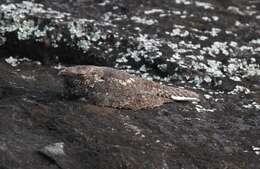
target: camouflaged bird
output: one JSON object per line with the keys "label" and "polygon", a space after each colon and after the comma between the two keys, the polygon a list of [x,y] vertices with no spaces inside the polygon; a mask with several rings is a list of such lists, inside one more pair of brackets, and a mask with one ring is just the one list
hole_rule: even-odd
{"label": "camouflaged bird", "polygon": [[133,75],[121,70],[113,69],[115,68],[92,66],[74,66],[72,67],[67,67],[60,71],[59,74],[64,77],[65,85],[65,90],[69,96],[78,98],[82,97],[87,99],[88,102],[98,105],[103,106],[107,106],[116,108],[131,109],[135,110],[149,108],[153,108],[161,105],[165,103],[176,101],[199,101],[199,95],[194,92],[187,90],[179,88],[163,85],[152,81],[146,80],[140,77]]}

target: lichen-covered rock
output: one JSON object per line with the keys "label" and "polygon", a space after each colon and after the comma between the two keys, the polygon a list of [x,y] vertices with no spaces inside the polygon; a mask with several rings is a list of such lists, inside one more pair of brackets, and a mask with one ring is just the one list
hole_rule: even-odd
{"label": "lichen-covered rock", "polygon": [[[0,7],[0,168],[103,168],[126,168],[130,169],[159,168],[233,168],[237,169],[260,168],[259,154],[260,90],[259,66],[260,62],[259,25],[260,14],[258,1],[241,0],[231,1],[210,0],[206,1],[198,0],[115,0],[89,0],[73,1],[55,0],[51,1],[43,0],[28,1],[12,0],[1,0]],[[164,84],[173,84],[177,86],[191,86],[204,96],[200,103],[193,104],[189,103],[167,104],[148,110],[127,110],[96,106],[80,100],[68,100],[63,97],[63,79],[57,76],[57,70],[65,66],[79,64],[115,67]],[[54,143],[62,143],[64,155],[58,156],[41,152],[42,148]]]}
{"label": "lichen-covered rock", "polygon": [[[146,78],[162,81],[169,83],[175,82],[182,83],[192,83],[198,87],[215,87],[225,92],[229,92],[222,86],[229,86],[228,89],[240,84],[250,78],[259,77],[259,40],[254,37],[254,33],[259,36],[259,32],[250,31],[253,29],[257,30],[259,26],[255,21],[254,17],[258,16],[259,12],[254,10],[254,6],[250,6],[242,12],[236,12],[235,15],[243,15],[244,17],[251,18],[250,22],[255,24],[241,24],[234,15],[234,9],[239,10],[233,6],[228,7],[231,14],[227,17],[223,16],[220,9],[217,4],[200,2],[192,3],[188,1],[176,1],[177,5],[194,6],[194,11],[183,10],[183,14],[180,10],[156,9],[147,6],[148,9],[134,9],[139,16],[130,13],[128,17],[119,10],[120,6],[115,5],[113,11],[104,7],[111,4],[97,4],[97,9],[106,11],[99,19],[91,17],[89,18],[86,11],[86,17],[79,19],[75,17],[71,11],[61,12],[48,8],[41,4],[24,1],[21,3],[1,4],[0,10],[2,15],[0,26],[1,34],[4,35],[0,44],[8,44],[7,47],[11,46],[16,48],[12,55],[24,55],[47,63],[60,62],[64,63],[106,65],[126,69],[131,72],[139,74]],[[149,22],[149,26],[159,29],[155,31],[141,29],[146,25],[144,18],[154,18],[157,22]],[[170,16],[177,19],[180,18],[188,21],[194,24],[183,23],[174,23],[171,27],[169,18]],[[24,48],[32,48],[32,47],[42,51],[37,53],[31,52],[25,52]],[[201,16],[204,14],[199,10],[204,8],[207,12],[207,16]],[[160,24],[164,19],[166,23],[165,26],[159,27]],[[126,31],[124,22],[128,22],[129,26]],[[49,55],[45,50],[50,50]],[[203,27],[202,23],[206,25],[208,27]],[[243,34],[244,30],[249,34]],[[11,36],[14,32],[16,36]],[[55,3],[52,4],[57,7]]]}

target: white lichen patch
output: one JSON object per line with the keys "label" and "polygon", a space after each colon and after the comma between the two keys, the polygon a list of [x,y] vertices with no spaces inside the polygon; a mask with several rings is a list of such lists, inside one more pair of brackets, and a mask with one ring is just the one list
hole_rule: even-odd
{"label": "white lichen patch", "polygon": [[209,9],[213,10],[214,8],[214,6],[210,3],[205,2],[195,1],[195,5],[198,7],[203,7],[205,9]]}
{"label": "white lichen patch", "polygon": [[98,5],[103,6],[108,5],[106,4],[110,4],[110,1],[109,0],[105,0],[102,2],[98,3]]}
{"label": "white lichen patch", "polygon": [[234,41],[231,41],[229,44],[230,46],[235,48],[238,47],[238,43]]}
{"label": "white lichen patch", "polygon": [[146,65],[142,65],[139,69],[140,72],[146,72],[147,70]]}
{"label": "white lichen patch", "polygon": [[212,47],[204,47],[203,50],[207,52],[210,56],[215,57],[220,54],[229,55],[229,45],[228,47],[227,42],[215,42],[210,46]]}
{"label": "white lichen patch", "polygon": [[203,112],[213,112],[217,110],[215,108],[211,109],[205,108],[203,106],[196,103],[195,107],[196,111],[200,113]]}
{"label": "white lichen patch", "polygon": [[241,81],[241,78],[237,76],[231,76],[228,78],[234,81],[239,82]]}
{"label": "white lichen patch", "polygon": [[247,88],[243,86],[236,85],[234,89],[231,91],[227,93],[230,94],[235,95],[241,93],[248,94],[252,92]]}
{"label": "white lichen patch", "polygon": [[218,21],[219,19],[219,17],[217,16],[212,16],[212,18],[214,21]]}
{"label": "white lichen patch", "polygon": [[195,37],[202,41],[206,41],[204,40],[210,39],[208,37],[203,35],[199,35],[195,34]]}
{"label": "white lichen patch", "polygon": [[11,56],[10,57],[5,59],[5,61],[9,64],[14,67],[18,65],[20,62],[19,63],[18,59],[15,58]]}
{"label": "white lichen patch", "polygon": [[64,143],[62,142],[58,142],[60,143],[55,143],[47,146],[43,148],[43,152],[44,150],[47,154],[48,153],[55,155],[65,155],[64,148]]}
{"label": "white lichen patch", "polygon": [[207,62],[208,66],[205,68],[209,74],[210,74],[215,77],[225,77],[225,76],[221,70],[222,64],[220,61],[212,60],[208,59]]}
{"label": "white lichen patch", "polygon": [[256,103],[258,102],[253,101],[252,103],[246,104],[242,106],[243,108],[250,109],[255,109],[260,110],[260,104]]}
{"label": "white lichen patch", "polygon": [[123,56],[116,59],[117,64],[118,63],[127,63],[128,62],[128,58],[127,60],[126,56]]}
{"label": "white lichen patch", "polygon": [[0,34],[0,46],[4,45],[7,39],[4,37],[3,38]]}
{"label": "white lichen patch", "polygon": [[35,77],[36,76],[30,75],[21,75],[21,78],[25,80],[36,80]]}
{"label": "white lichen patch", "polygon": [[251,63],[248,63],[247,59],[230,58],[228,61],[228,65],[224,67],[224,70],[230,75],[230,79],[235,80],[233,79],[237,79],[237,81],[240,81],[242,77],[243,78],[253,76],[260,76],[260,68],[259,64],[256,64],[254,58],[251,58]]}
{"label": "white lichen patch", "polygon": [[85,40],[80,40],[80,42],[79,40],[77,44],[78,46],[78,47],[82,49],[84,51],[86,51],[90,48],[91,44],[89,41]]}
{"label": "white lichen patch", "polygon": [[212,20],[212,19],[206,16],[204,16],[203,15],[202,20],[209,22],[213,21]]}
{"label": "white lichen patch", "polygon": [[143,78],[147,80],[148,80],[152,81],[153,79],[152,75],[151,75],[148,73],[142,73],[141,76]]}
{"label": "white lichen patch", "polygon": [[13,56],[9,56],[11,57],[5,59],[5,61],[9,64],[14,67],[18,66],[21,62],[28,61],[26,62],[31,61],[30,59],[26,58],[14,58]]}
{"label": "white lichen patch", "polygon": [[[162,55],[160,51],[159,46],[160,48],[162,44],[160,40],[158,39],[154,39],[150,38],[146,35],[139,34],[139,37],[137,37],[137,42],[138,40],[139,44],[137,48],[142,55],[146,58],[153,59],[160,57]],[[157,54],[154,56],[152,56],[145,53],[149,53],[150,52],[152,53],[153,52]]]}
{"label": "white lichen patch", "polygon": [[204,96],[207,100],[208,99],[212,98],[212,96],[208,94],[204,94]]}
{"label": "white lichen patch", "polygon": [[182,14],[182,12],[177,10],[176,10],[172,11],[173,16],[174,15],[178,15],[177,16]]}
{"label": "white lichen patch", "polygon": [[256,155],[260,155],[260,147],[252,146],[252,150],[254,151]]}
{"label": "white lichen patch", "polygon": [[211,28],[211,30],[209,31],[205,31],[205,33],[209,34],[213,37],[219,36],[218,35],[221,31],[221,29],[217,28]]}
{"label": "white lichen patch", "polygon": [[147,10],[143,12],[147,15],[158,13],[164,13],[164,10],[160,9],[150,9],[152,10]]}
{"label": "white lichen patch", "polygon": [[172,32],[165,32],[167,35],[174,36],[187,37],[189,34],[189,32],[185,30],[183,30],[180,28],[179,28],[172,29]]}
{"label": "white lichen patch", "polygon": [[232,13],[244,16],[245,14],[245,13],[241,11],[238,7],[232,6],[230,6],[226,9]]}
{"label": "white lichen patch", "polygon": [[85,28],[82,23],[85,21],[81,20],[77,21],[79,22],[72,22],[68,23],[68,25],[67,26],[69,31],[71,35],[71,39],[73,39],[77,37],[77,38],[82,37],[85,33]]}
{"label": "white lichen patch", "polygon": [[260,38],[258,39],[254,39],[249,42],[251,43],[260,45]]}
{"label": "white lichen patch", "polygon": [[174,1],[178,4],[191,5],[193,3],[191,1],[187,0],[176,0]]}
{"label": "white lichen patch", "polygon": [[30,38],[30,37],[33,33],[34,32],[39,28],[35,27],[34,22],[35,21],[31,20],[28,21],[25,20],[23,21],[22,22],[18,29],[18,39],[21,40],[26,40]]}
{"label": "white lichen patch", "polygon": [[142,18],[137,16],[133,16],[132,18],[131,16],[131,20],[136,21],[134,22],[139,23],[147,25],[153,25],[157,23],[158,23],[158,21],[154,19],[152,19]]}
{"label": "white lichen patch", "polygon": [[242,76],[243,78],[253,76],[260,76],[260,65],[258,64],[247,64],[249,65],[245,68],[245,72],[247,72]]}

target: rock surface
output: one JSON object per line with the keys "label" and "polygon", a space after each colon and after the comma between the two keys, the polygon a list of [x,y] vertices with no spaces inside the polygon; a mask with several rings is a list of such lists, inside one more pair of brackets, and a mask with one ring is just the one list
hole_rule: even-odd
{"label": "rock surface", "polygon": [[[239,169],[255,169],[260,168],[260,33],[260,3],[256,1],[237,0],[225,1],[210,0],[206,1],[188,0],[149,0],[145,1],[129,0],[107,0],[55,1],[39,0],[33,2],[14,0],[0,1],[0,168],[8,169],[17,168],[35,169],[54,168],[98,168],[102,169],[121,168],[135,169],[156,168],[173,169],[177,168],[194,169],[222,168]],[[143,77],[164,83],[192,87],[205,98],[198,104],[187,103],[167,104],[151,110],[122,110],[100,107],[88,104],[82,101],[68,100],[63,97],[63,81],[57,74],[60,65],[84,64],[103,65],[125,70]]]}

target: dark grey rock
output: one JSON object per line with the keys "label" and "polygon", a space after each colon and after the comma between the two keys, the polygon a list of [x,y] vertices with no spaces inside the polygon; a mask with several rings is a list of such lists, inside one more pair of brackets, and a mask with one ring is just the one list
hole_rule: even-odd
{"label": "dark grey rock", "polygon": [[[240,0],[234,1],[218,1],[160,0],[91,1],[87,0],[77,1],[53,0],[55,1],[38,0],[33,3],[16,0],[7,0],[10,2],[0,1],[0,37],[5,38],[0,44],[0,111],[0,168],[24,168],[28,169],[65,168],[130,169],[161,168],[214,169],[219,168],[242,169],[259,169],[260,126],[259,57],[259,3],[252,4],[251,1]],[[86,64],[110,66],[125,70],[143,77],[168,84],[193,87],[205,96],[200,103],[181,103],[167,104],[151,110],[120,110],[87,104],[83,101],[69,100],[63,97],[64,86],[63,81],[57,74],[58,70],[54,69],[57,63],[67,65]],[[64,142],[64,155],[57,156],[42,149],[50,144]]]}

